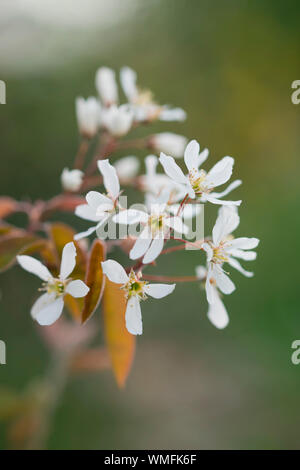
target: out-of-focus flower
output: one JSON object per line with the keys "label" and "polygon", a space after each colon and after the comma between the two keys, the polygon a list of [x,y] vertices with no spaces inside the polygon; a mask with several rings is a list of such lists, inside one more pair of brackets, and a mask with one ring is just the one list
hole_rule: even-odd
{"label": "out-of-focus flower", "polygon": [[225,201],[219,198],[224,196],[241,184],[241,180],[237,180],[232,183],[222,193],[212,192],[214,188],[227,182],[231,177],[234,161],[232,157],[227,156],[222,159],[207,173],[202,169],[198,169],[208,157],[208,151],[206,148],[199,154],[200,147],[197,141],[191,140],[187,146],[184,153],[184,158],[188,171],[188,176],[185,175],[175,161],[173,157],[161,153],[160,157],[160,161],[167,175],[176,182],[184,186],[190,198],[197,198],[202,202],[208,201],[214,204],[225,205],[240,205],[241,201]]}
{"label": "out-of-focus flower", "polygon": [[126,181],[130,180],[135,177],[138,173],[140,165],[140,163],[137,157],[133,156],[128,156],[120,159],[121,160],[116,161],[114,165],[117,172],[119,179],[126,182]]}
{"label": "out-of-focus flower", "polygon": [[227,263],[239,271],[247,277],[252,277],[253,273],[245,270],[235,258],[239,258],[245,260],[252,260],[256,259],[256,252],[252,251],[243,251],[255,249],[259,243],[258,238],[251,238],[243,237],[234,239],[232,232],[238,227],[240,220],[236,207],[230,206],[220,208],[212,235],[212,241],[203,243],[202,248],[206,251],[207,257],[208,270],[206,284],[207,299],[209,303],[213,304],[215,300],[215,296],[212,287],[215,283],[223,294],[230,294],[235,290],[235,286],[223,269],[223,264]]}
{"label": "out-of-focus flower", "polygon": [[76,100],[76,112],[77,120],[79,131],[83,137],[87,138],[91,138],[98,132],[101,109],[99,101],[94,97],[90,97],[86,100],[79,96]]}
{"label": "out-of-focus flower", "polygon": [[157,299],[163,298],[173,292],[175,288],[175,284],[151,284],[141,280],[141,275],[136,274],[132,269],[129,276],[119,263],[113,260],[108,260],[101,263],[103,271],[110,281],[121,285],[127,300],[127,304],[125,316],[126,327],[129,332],[134,335],[139,335],[143,332],[141,312],[140,301],[146,299],[148,295]]}
{"label": "out-of-focus flower", "polygon": [[64,169],[61,175],[61,182],[64,190],[73,192],[78,191],[82,183],[84,173],[78,169],[70,170],[68,168],[64,168]]}
{"label": "out-of-focus flower", "polygon": [[[211,279],[211,292],[213,303],[208,303],[208,311],[207,315],[209,319],[214,326],[219,329],[224,329],[228,325],[229,321],[229,317],[226,309],[222,301],[220,293],[219,293],[215,283]],[[196,266],[196,275],[200,281],[204,281],[207,277],[207,269],[202,266]]]}
{"label": "out-of-focus flower", "polygon": [[184,151],[187,144],[188,140],[187,138],[181,135],[176,134],[169,132],[165,132],[163,133],[159,133],[152,136],[149,141],[149,146],[159,153],[161,152],[172,155],[176,158],[180,158],[184,155]]}
{"label": "out-of-focus flower", "polygon": [[111,106],[112,104],[116,104],[118,101],[118,89],[115,74],[113,70],[107,67],[102,67],[97,70],[95,82],[97,90],[101,100],[105,107]]}
{"label": "out-of-focus flower", "polygon": [[134,116],[131,108],[127,104],[119,106],[113,105],[108,108],[103,109],[101,116],[101,125],[108,130],[111,135],[115,137],[121,137],[127,134],[131,128]]}
{"label": "out-of-focus flower", "polygon": [[149,90],[140,90],[137,85],[137,75],[135,71],[128,67],[123,67],[120,72],[120,79],[122,87],[128,101],[132,106],[135,116],[135,120],[140,121],[153,121],[157,119],[164,121],[182,121],[186,119],[186,114],[184,110],[180,108],[171,108],[166,105],[161,106],[154,101],[152,92]]}
{"label": "out-of-focus flower", "polygon": [[86,231],[76,234],[74,238],[76,241],[89,236],[106,223],[109,218],[115,211],[120,190],[119,180],[115,168],[110,164],[108,159],[98,161],[98,167],[103,177],[104,186],[107,192],[107,195],[94,191],[87,192],[86,198],[87,204],[82,204],[76,207],[75,214],[81,218],[94,222],[97,222],[97,225],[93,226]]}
{"label": "out-of-focus flower", "polygon": [[133,209],[124,210],[115,215],[113,219],[116,223],[129,225],[134,224],[141,223],[143,229],[140,234],[130,252],[130,259],[137,259],[143,256],[143,263],[146,264],[153,262],[160,254],[163,248],[166,234],[172,229],[181,234],[187,233],[188,229],[183,223],[181,217],[177,216],[172,216],[166,211],[168,198],[170,194],[164,193],[161,198],[151,205],[150,213]]}
{"label": "out-of-focus flower", "polygon": [[73,242],[66,244],[63,250],[59,276],[58,278],[53,277],[49,270],[38,260],[30,256],[23,255],[16,258],[23,269],[37,276],[44,281],[41,290],[46,292],[39,297],[32,307],[31,312],[32,317],[41,325],[51,325],[60,317],[64,306],[64,297],[67,293],[76,298],[85,297],[89,291],[89,287],[81,280],[73,280],[69,277],[75,267],[76,261],[76,248]]}

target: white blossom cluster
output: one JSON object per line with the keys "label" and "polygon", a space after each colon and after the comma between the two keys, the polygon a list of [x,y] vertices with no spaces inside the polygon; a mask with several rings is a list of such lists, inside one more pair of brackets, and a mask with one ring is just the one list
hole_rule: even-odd
{"label": "white blossom cluster", "polygon": [[[139,176],[140,160],[131,154],[113,163],[111,154],[97,160],[97,166],[102,178],[104,190],[100,192],[92,190],[85,195],[86,203],[76,206],[75,215],[92,223],[90,227],[75,236],[75,240],[80,240],[91,235],[99,237],[100,231],[110,219],[116,224],[131,226],[139,223],[141,227],[139,236],[132,240],[128,258],[136,263],[125,268],[115,260],[109,259],[102,262],[103,272],[111,282],[118,284],[123,291],[127,301],[125,318],[128,331],[135,335],[143,333],[140,302],[149,296],[159,300],[175,291],[175,284],[149,283],[143,277],[143,271],[148,265],[156,263],[171,235],[178,233],[186,235],[188,230],[184,220],[194,217],[200,204],[210,204],[220,206],[211,237],[206,237],[198,245],[195,279],[205,286],[208,305],[208,318],[218,328],[224,328],[228,323],[228,315],[222,300],[222,294],[229,295],[236,289],[225,268],[227,264],[249,278],[254,274],[244,269],[238,259],[249,261],[256,259],[255,249],[260,241],[256,238],[240,237],[234,238],[233,234],[240,222],[238,208],[242,201],[223,199],[242,182],[234,179],[226,188],[218,189],[231,179],[235,159],[227,155],[213,166],[206,168],[209,152],[206,148],[200,151],[200,144],[195,140],[188,141],[185,137],[166,132],[150,136],[146,143],[157,155],[149,155],[144,159],[145,172]],[[155,103],[152,92],[138,88],[136,73],[128,67],[121,68],[120,83],[127,102],[120,105],[118,88],[115,71],[102,66],[96,73],[96,87],[99,96],[76,100],[76,112],[79,131],[84,139],[91,139],[97,134],[106,133],[117,142],[140,124],[149,124],[156,120],[167,121],[183,121],[187,114],[181,109]],[[74,281],[68,278],[74,267],[76,252],[75,246],[71,243],[64,248],[60,275],[55,279],[39,261],[27,256],[19,256],[18,261],[23,268],[37,275],[44,281],[43,288],[45,292],[32,307],[32,316],[41,324],[52,324],[62,312],[64,295],[68,293],[76,297],[86,296],[89,288],[81,281]],[[132,184],[144,194],[145,210],[121,207],[120,196],[125,194],[120,185]],[[64,190],[78,191],[86,175],[80,169],[71,170],[65,169],[61,177]],[[201,266],[200,258],[203,254],[207,259]],[[179,161],[183,156],[184,164]]]}

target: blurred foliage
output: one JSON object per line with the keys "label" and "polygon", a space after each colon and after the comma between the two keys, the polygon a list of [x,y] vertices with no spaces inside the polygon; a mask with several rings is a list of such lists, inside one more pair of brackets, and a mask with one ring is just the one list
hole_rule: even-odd
{"label": "blurred foliage", "polygon": [[[89,448],[298,448],[298,405],[299,369],[290,362],[291,344],[300,331],[298,288],[299,279],[297,249],[300,227],[298,213],[300,190],[298,179],[300,138],[299,127],[300,107],[291,104],[291,82],[299,78],[300,62],[299,14],[300,5],[298,1],[244,0],[212,1],[206,0],[138,1],[136,13],[103,33],[100,29],[90,34],[88,48],[64,64],[63,55],[72,50],[72,34],[65,33],[63,50],[57,49],[59,66],[46,69],[33,68],[17,74],[3,70],[1,78],[7,82],[7,104],[0,107],[1,194],[16,198],[49,198],[60,190],[60,175],[62,168],[71,164],[78,142],[74,110],[74,96],[94,94],[94,74],[98,66],[105,64],[117,68],[127,63],[137,70],[141,85],[152,89],[159,101],[182,106],[189,114],[185,124],[161,124],[153,126],[153,131],[169,130],[197,138],[202,146],[211,149],[211,164],[227,153],[236,158],[235,173],[245,183],[234,194],[244,200],[240,210],[242,222],[236,234],[261,238],[258,260],[252,265],[256,274],[252,281],[232,272],[238,290],[225,300],[231,319],[229,327],[221,332],[213,328],[206,318],[207,307],[204,293],[195,285],[178,285],[174,294],[156,304],[150,301],[143,305],[144,335],[138,339],[136,361],[127,387],[119,393],[109,373],[71,379],[56,414],[49,447],[62,449]],[[7,366],[0,366],[1,383],[21,391],[32,378],[42,374],[49,355],[37,336],[29,312],[37,282],[16,268],[1,275],[0,336],[7,344]],[[198,261],[194,252],[182,252],[159,261],[158,267],[163,274],[191,274]],[[206,234],[210,232],[216,212],[207,208],[205,215]],[[70,214],[63,219],[78,229],[86,228],[86,224]],[[4,428],[0,423],[0,448],[7,447]],[[10,221],[22,224],[23,218],[11,214]],[[47,54],[47,38],[43,45]],[[86,30],[77,32],[84,37]]]}

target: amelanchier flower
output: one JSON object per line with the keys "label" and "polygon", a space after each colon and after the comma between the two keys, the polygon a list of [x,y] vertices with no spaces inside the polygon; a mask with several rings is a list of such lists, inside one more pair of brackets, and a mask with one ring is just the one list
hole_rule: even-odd
{"label": "amelanchier flower", "polygon": [[101,126],[107,129],[112,136],[117,137],[121,137],[127,134],[131,128],[133,121],[134,115],[131,107],[126,104],[119,106],[119,107],[113,104],[109,107],[102,110],[101,117]]}
{"label": "amelanchier flower", "polygon": [[[222,301],[221,296],[214,282],[211,285],[211,296],[214,303],[208,303],[208,311],[207,316],[210,321],[216,328],[220,329],[224,329],[228,325],[229,321],[229,317],[226,309]],[[202,266],[196,266],[196,275],[200,281],[205,281],[207,277],[208,272],[206,268]]]}
{"label": "amelanchier flower", "polygon": [[120,191],[120,185],[116,170],[110,163],[108,159],[98,161],[98,167],[103,177],[103,184],[108,194],[104,194],[94,191],[87,192],[86,198],[87,204],[82,204],[76,207],[75,212],[76,215],[86,220],[98,223],[86,231],[76,234],[74,238],[76,240],[89,236],[106,223],[111,215],[115,213],[116,207],[118,204],[118,199]]}
{"label": "amelanchier flower", "polygon": [[69,170],[68,168],[64,168],[64,169],[61,175],[61,180],[62,186],[64,190],[73,192],[78,191],[82,183],[83,178],[84,174],[83,172],[77,169]]}
{"label": "amelanchier flower", "polygon": [[125,315],[126,327],[129,332],[134,335],[140,335],[143,331],[140,302],[149,296],[158,299],[162,298],[173,292],[175,288],[175,284],[150,284],[147,282],[141,280],[141,275],[135,273],[132,269],[128,275],[123,267],[117,262],[113,260],[108,260],[101,263],[103,271],[110,281],[121,285],[120,288],[124,290],[124,294],[127,300],[127,306]]}
{"label": "amelanchier flower", "polygon": [[247,277],[252,277],[253,273],[245,270],[235,258],[239,258],[245,260],[252,260],[256,259],[256,252],[252,251],[244,251],[255,249],[258,245],[260,241],[256,238],[248,238],[246,237],[234,238],[231,233],[238,227],[240,220],[237,210],[234,206],[221,207],[213,229],[212,240],[207,242],[203,243],[202,248],[206,251],[208,270],[206,282],[206,287],[207,299],[209,303],[213,304],[216,298],[213,286],[216,285],[223,294],[230,294],[235,290],[235,286],[223,269],[223,264],[227,263],[231,266],[239,271]]}
{"label": "amelanchier flower", "polygon": [[76,248],[73,242],[66,244],[63,250],[59,276],[57,278],[53,277],[49,270],[38,260],[30,256],[23,255],[16,258],[23,269],[37,276],[44,281],[40,290],[45,292],[35,302],[31,310],[32,317],[41,325],[51,325],[60,317],[64,306],[64,295],[69,294],[73,297],[78,298],[86,296],[89,291],[89,287],[81,280],[73,280],[69,277],[76,265]]}
{"label": "amelanchier flower", "polygon": [[90,97],[86,100],[79,96],[76,100],[76,112],[77,120],[79,131],[82,135],[84,137],[89,139],[95,136],[98,131],[99,127],[101,108],[99,101],[94,97]]}
{"label": "amelanchier flower", "polygon": [[155,151],[173,155],[173,157],[178,158],[183,157],[186,146],[189,140],[184,136],[177,134],[169,132],[165,132],[152,135],[149,140],[149,146]]}
{"label": "amelanchier flower", "polygon": [[107,67],[100,67],[97,71],[95,81],[96,88],[100,97],[101,101],[106,108],[118,102],[118,89],[115,74],[113,70]]}
{"label": "amelanchier flower", "polygon": [[114,166],[117,172],[117,174],[119,178],[122,182],[124,181],[125,183],[129,182],[138,174],[140,166],[140,162],[138,158],[135,156],[126,156],[115,162]]}
{"label": "amelanchier flower", "polygon": [[180,108],[171,108],[166,105],[161,106],[154,101],[152,92],[149,90],[140,90],[137,85],[137,75],[135,71],[129,67],[123,67],[120,72],[120,79],[123,90],[129,103],[131,104],[134,111],[136,121],[152,121],[158,119],[162,121],[182,121],[186,119],[186,114],[184,110]]}
{"label": "amelanchier flower", "polygon": [[120,224],[132,225],[140,223],[143,228],[129,254],[131,259],[137,259],[143,256],[143,263],[145,264],[152,263],[160,254],[163,248],[165,238],[172,228],[174,230],[178,233],[183,234],[188,233],[188,228],[182,221],[181,217],[171,215],[167,211],[167,202],[169,198],[169,193],[164,193],[161,198],[158,198],[151,206],[148,213],[144,211],[133,209],[124,210],[113,216],[113,221]]}
{"label": "amelanchier flower", "polygon": [[237,180],[232,183],[222,192],[218,193],[213,191],[215,187],[222,185],[230,179],[232,172],[234,161],[232,157],[227,156],[222,159],[207,173],[200,167],[207,158],[209,153],[206,148],[200,153],[200,146],[196,140],[191,140],[187,146],[184,153],[184,160],[188,170],[188,175],[184,175],[181,169],[176,163],[173,157],[161,153],[160,160],[166,174],[172,179],[183,186],[191,199],[197,198],[202,202],[208,201],[215,204],[224,205],[240,205],[241,201],[225,201],[220,199],[241,184],[241,180]]}

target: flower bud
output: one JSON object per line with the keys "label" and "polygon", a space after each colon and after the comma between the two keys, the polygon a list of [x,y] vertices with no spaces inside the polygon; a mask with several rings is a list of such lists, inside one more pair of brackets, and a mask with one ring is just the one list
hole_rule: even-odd
{"label": "flower bud", "polygon": [[76,99],[76,113],[79,131],[84,137],[88,138],[92,138],[97,132],[99,127],[99,123],[101,108],[100,104],[95,97],[90,97],[86,100],[80,97]]}
{"label": "flower bud", "polygon": [[96,75],[96,80],[95,82],[97,90],[101,100],[106,107],[110,106],[118,102],[118,90],[115,76],[115,72],[111,69],[107,67],[102,67],[97,70]]}
{"label": "flower bud", "polygon": [[138,173],[140,164],[138,158],[134,156],[127,156],[117,161],[114,165],[115,168],[120,179],[124,181],[125,180],[130,180],[130,179],[135,177]]}
{"label": "flower bud", "polygon": [[102,126],[106,128],[114,137],[119,137],[123,136],[128,133],[132,125],[134,115],[132,109],[127,105],[122,105],[119,107],[113,105],[103,110],[101,122]]}
{"label": "flower bud", "polygon": [[188,141],[186,137],[173,133],[165,132],[163,133],[156,134],[151,137],[150,144],[151,147],[158,152],[162,152],[175,158],[179,158],[183,156],[184,152],[186,146]]}
{"label": "flower bud", "polygon": [[71,170],[67,168],[65,168],[62,173],[61,176],[61,182],[64,190],[73,192],[78,191],[82,183],[83,176],[83,172],[77,169]]}

